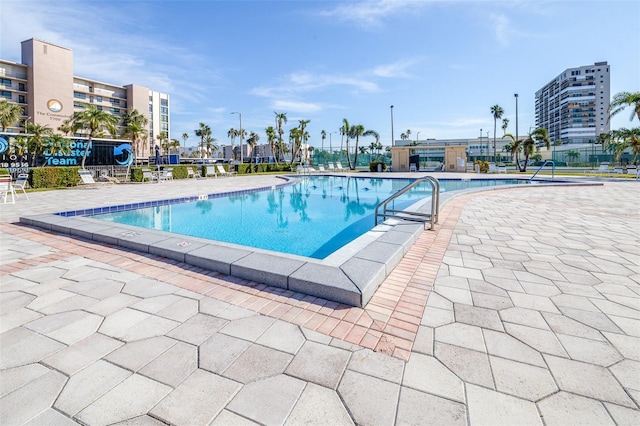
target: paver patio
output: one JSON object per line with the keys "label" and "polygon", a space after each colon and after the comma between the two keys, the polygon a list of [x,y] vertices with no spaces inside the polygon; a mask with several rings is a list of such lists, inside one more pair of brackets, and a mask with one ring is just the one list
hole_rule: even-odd
{"label": "paver patio", "polygon": [[[445,203],[435,232],[425,231],[363,310],[207,271],[158,257],[14,224],[18,215],[62,210],[53,193],[31,193],[29,202],[21,198],[15,206],[0,206],[0,424],[236,424],[576,424],[640,424],[640,183],[608,181],[603,186],[524,188],[477,192],[458,196]],[[67,190],[69,204],[95,206],[149,197],[150,185],[123,185],[106,188]],[[197,181],[209,191],[225,191],[225,185],[263,186],[266,178],[242,178]],[[177,181],[162,184],[163,195],[201,190]]]}

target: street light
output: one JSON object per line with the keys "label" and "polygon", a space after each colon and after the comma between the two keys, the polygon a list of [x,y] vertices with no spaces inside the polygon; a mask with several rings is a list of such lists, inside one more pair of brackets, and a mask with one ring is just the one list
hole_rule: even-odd
{"label": "street light", "polygon": [[416,137],[416,144],[418,144],[419,140],[419,136],[420,132],[417,132]]}
{"label": "street light", "polygon": [[483,130],[481,127],[480,132],[480,147],[481,159],[482,161],[482,156],[484,151],[483,148],[483,142],[482,140]]}
{"label": "street light", "polygon": [[243,141],[242,122],[242,113],[240,112],[231,112],[231,114],[238,114],[239,116],[240,130],[239,128],[240,144],[240,164],[244,163],[243,162]]}
{"label": "street light", "polygon": [[27,126],[29,119],[33,118],[30,116],[26,118],[25,118],[24,122],[24,126],[25,134],[27,134]]}
{"label": "street light", "polygon": [[391,145],[393,148],[394,144],[394,131],[393,114],[393,110],[394,106],[392,105],[390,106],[391,114],[391,129],[392,143]]}
{"label": "street light", "polygon": [[336,131],[332,132],[330,132],[330,147],[329,152],[330,150],[330,157],[332,154],[332,134],[339,133]]}
{"label": "street light", "polygon": [[518,139],[518,95],[516,92],[514,95],[516,103],[516,142]]}

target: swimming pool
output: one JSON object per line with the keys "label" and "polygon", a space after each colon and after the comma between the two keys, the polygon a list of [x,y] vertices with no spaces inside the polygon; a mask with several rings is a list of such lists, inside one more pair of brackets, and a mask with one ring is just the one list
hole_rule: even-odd
{"label": "swimming pool", "polygon": [[[96,219],[241,245],[319,259],[323,259],[373,228],[375,224],[374,213],[376,205],[407,185],[412,179],[386,179],[343,176],[313,176],[298,179],[291,185],[267,190],[152,207],[94,215]],[[441,180],[442,190],[446,191],[521,183],[521,180],[492,180]],[[396,200],[393,208],[402,209],[431,195],[431,186],[424,182]]]}

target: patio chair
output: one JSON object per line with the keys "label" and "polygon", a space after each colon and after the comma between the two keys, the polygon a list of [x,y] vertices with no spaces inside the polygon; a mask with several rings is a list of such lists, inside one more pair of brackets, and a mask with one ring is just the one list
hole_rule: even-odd
{"label": "patio chair", "polygon": [[598,169],[594,171],[585,171],[584,174],[587,175],[592,174],[596,176],[600,175],[601,176],[602,176],[609,173],[609,163],[607,162],[601,162]]}
{"label": "patio chair", "polygon": [[19,174],[16,180],[13,184],[13,186],[14,190],[21,191],[23,192],[27,200],[29,199],[25,189],[27,187],[28,183],[28,174],[24,173],[20,174]]}
{"label": "patio chair", "polygon": [[338,171],[343,172],[351,171],[351,170],[342,166],[341,162],[336,162],[336,167]]}
{"label": "patio chair", "polygon": [[498,173],[498,169],[495,163],[489,163],[489,167],[488,172],[491,173]]}
{"label": "patio chair", "polygon": [[416,172],[417,170],[416,164],[412,163],[411,162],[409,169],[410,172]]}
{"label": "patio chair", "polygon": [[172,168],[169,168],[162,170],[158,176],[158,180],[159,182],[166,181],[172,181],[173,179],[173,173],[172,175],[173,170]]}
{"label": "patio chair", "polygon": [[325,166],[321,164],[321,165],[318,166],[318,173],[325,173],[326,171],[324,167]]}
{"label": "patio chair", "polygon": [[328,170],[330,172],[335,172],[336,170],[333,163],[332,164],[331,162],[327,164]]}
{"label": "patio chair", "polygon": [[11,204],[15,204],[16,194],[14,188],[12,184],[12,178],[9,174],[0,176],[0,197],[5,204],[8,203],[9,196],[11,196]]}
{"label": "patio chair", "polygon": [[505,173],[506,175],[507,171],[507,167],[505,165],[501,165],[497,167],[498,172],[499,174],[501,173]]}
{"label": "patio chair", "polygon": [[623,175],[624,173],[624,168],[621,166],[615,166],[613,170],[609,170],[609,173],[615,175]]}
{"label": "patio chair", "polygon": [[78,171],[79,174],[81,179],[80,184],[82,186],[97,186],[102,185],[107,183],[109,182],[97,182],[93,177],[93,173],[89,170],[83,169]]}
{"label": "patio chair", "polygon": [[201,176],[199,171],[198,170],[194,171],[193,168],[189,167],[188,169],[187,167],[187,177],[190,178],[200,178]]}
{"label": "patio chair", "polygon": [[143,182],[146,181],[153,182],[154,180],[158,181],[157,177],[158,175],[154,173],[149,169],[148,168],[144,168],[142,169],[143,177]]}
{"label": "patio chair", "polygon": [[233,176],[237,174],[237,172],[233,171],[226,171],[222,165],[217,165],[217,172],[222,176],[229,177]]}
{"label": "patio chair", "polygon": [[209,164],[211,165],[206,165],[204,166],[205,170],[205,177],[211,177],[209,176],[217,177],[219,173],[218,174],[217,168],[215,165]]}
{"label": "patio chair", "polygon": [[628,165],[626,169],[626,174],[628,177],[637,178],[638,178],[638,168],[634,165]]}

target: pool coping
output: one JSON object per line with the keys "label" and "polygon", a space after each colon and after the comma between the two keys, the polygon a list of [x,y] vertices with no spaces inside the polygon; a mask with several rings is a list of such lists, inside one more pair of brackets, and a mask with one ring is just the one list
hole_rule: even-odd
{"label": "pool coping", "polygon": [[[379,225],[325,259],[316,259],[161,231],[108,222],[81,215],[91,211],[95,214],[119,208],[148,207],[178,202],[195,201],[286,186],[297,181],[295,177],[282,176],[286,183],[267,187],[173,199],[73,211],[20,217],[21,223],[47,230],[163,257],[227,275],[337,302],[352,306],[364,307],[373,296],[378,287],[399,263],[425,229],[423,224],[395,219],[390,219]],[[471,192],[514,188],[523,185],[506,185],[497,187],[484,187],[440,193],[440,207],[454,197]],[[422,211],[430,206],[431,197],[426,197],[410,206],[407,210]],[[589,185],[602,183],[573,182],[552,182],[553,185]],[[550,183],[538,182],[531,187],[545,186]]]}

